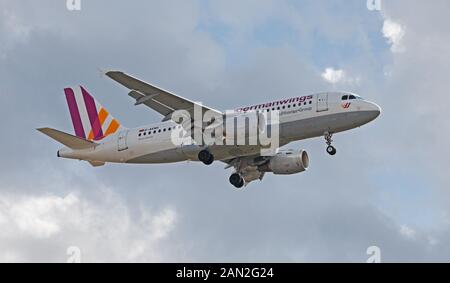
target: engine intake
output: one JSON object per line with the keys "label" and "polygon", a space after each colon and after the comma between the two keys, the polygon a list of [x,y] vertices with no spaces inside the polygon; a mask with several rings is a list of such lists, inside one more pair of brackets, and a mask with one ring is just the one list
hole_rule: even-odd
{"label": "engine intake", "polygon": [[299,173],[303,172],[307,170],[309,166],[309,156],[305,150],[287,150],[285,151],[281,151],[276,155],[269,160],[269,162],[263,165],[258,168],[261,172],[272,172],[276,175],[290,175]]}

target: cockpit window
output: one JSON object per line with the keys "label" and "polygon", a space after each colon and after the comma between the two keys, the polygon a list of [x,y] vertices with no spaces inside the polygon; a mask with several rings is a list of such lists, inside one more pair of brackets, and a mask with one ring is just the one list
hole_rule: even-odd
{"label": "cockpit window", "polygon": [[354,94],[346,94],[348,95],[343,95],[342,98],[343,101],[350,100],[363,100],[363,98],[358,95]]}

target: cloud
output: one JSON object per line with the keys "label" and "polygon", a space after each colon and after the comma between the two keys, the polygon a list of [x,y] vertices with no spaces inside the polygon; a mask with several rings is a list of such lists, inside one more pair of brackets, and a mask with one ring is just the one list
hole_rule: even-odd
{"label": "cloud", "polygon": [[[120,196],[108,189],[102,189],[100,195],[93,200],[74,192],[62,197],[53,195],[45,196],[13,195],[0,194],[0,251],[1,249],[0,261],[35,261],[58,261],[63,262],[67,247],[74,245],[81,249],[83,256],[83,261],[158,261],[161,242],[174,230],[177,219],[177,214],[175,210],[168,207],[155,212],[151,211],[145,207],[141,207],[134,213],[129,209]],[[49,250],[44,254],[35,253],[34,248],[28,245],[22,246],[23,242],[30,242],[38,246],[40,250]]]}
{"label": "cloud", "polygon": [[4,60],[6,56],[6,52],[12,48],[17,43],[24,42],[28,39],[29,35],[32,30],[31,26],[25,24],[19,16],[14,11],[5,8],[0,11],[0,41],[2,42],[0,46],[0,59]]}
{"label": "cloud", "polygon": [[388,42],[391,46],[391,51],[395,53],[404,52],[405,48],[402,41],[405,35],[405,27],[398,23],[393,21],[390,19],[386,19],[384,22],[382,30],[383,35],[388,41]]}
{"label": "cloud", "polygon": [[7,217],[9,224],[16,226],[18,230],[27,234],[35,236],[39,238],[48,238],[59,232],[60,232],[60,222],[66,220],[59,217],[61,216],[76,205],[79,199],[72,194],[71,194],[63,198],[52,197],[25,198],[21,200],[14,200],[2,199],[1,204],[3,212]]}
{"label": "cloud", "polygon": [[358,78],[353,78],[347,75],[346,71],[342,70],[343,69],[326,68],[322,74],[321,75],[322,78],[327,82],[333,84],[355,84],[359,83],[360,79]]}
{"label": "cloud", "polygon": [[340,70],[336,70],[332,68],[326,68],[324,72],[322,74],[322,78],[326,81],[330,83],[335,84],[341,82],[345,79],[346,75],[344,71],[345,70],[338,69]]}
{"label": "cloud", "polygon": [[[448,65],[449,67],[448,1],[385,1],[383,7],[384,19],[366,9],[363,0],[336,5],[333,1],[195,1],[140,1],[136,3],[103,1],[85,1],[81,12],[67,12],[64,2],[2,0],[0,9],[14,12],[16,32],[6,24],[6,17],[0,18],[0,39],[8,39],[15,48],[4,48],[5,57],[0,65],[0,110],[6,119],[0,120],[0,129],[9,136],[2,140],[0,171],[0,261],[65,261],[67,246],[80,246],[83,261],[335,261],[366,262],[366,247],[376,245],[382,249],[383,261],[449,261],[449,240],[448,204],[450,200],[448,170],[450,153],[446,144],[450,122],[446,118]],[[292,176],[266,176],[263,182],[252,183],[244,192],[235,193],[226,180],[229,174],[219,162],[208,168],[196,163],[145,166],[109,165],[95,169],[82,162],[57,159],[54,152],[61,146],[35,132],[34,128],[48,125],[66,131],[72,131],[62,89],[67,85],[83,84],[122,122],[131,127],[160,121],[161,117],[145,107],[134,107],[125,89],[97,75],[98,67],[123,70],[187,97],[217,108],[233,110],[236,106],[311,93],[337,87],[363,94],[383,107],[383,116],[369,125],[334,137],[340,154],[331,159],[325,152],[323,139],[314,139],[293,143],[288,147],[307,149],[313,163],[308,173]],[[388,46],[382,33],[385,19],[395,19],[405,34],[400,38],[389,30]],[[395,42],[409,52],[391,52]],[[125,23],[116,20],[125,14],[133,15]],[[415,234],[414,240],[404,236]]]}
{"label": "cloud", "polygon": [[416,231],[415,230],[411,228],[406,225],[401,225],[400,230],[401,235],[409,239],[414,239],[416,235]]}

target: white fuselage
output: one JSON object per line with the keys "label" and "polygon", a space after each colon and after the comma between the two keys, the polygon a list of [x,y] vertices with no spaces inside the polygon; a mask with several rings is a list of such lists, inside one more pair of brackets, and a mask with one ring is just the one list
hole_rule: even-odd
{"label": "white fuselage", "polygon": [[[362,99],[349,93],[337,92],[333,93],[324,93],[305,96],[300,99],[290,99],[237,109],[233,114],[238,115],[251,111],[263,111],[268,112],[279,109],[280,117],[280,147],[294,141],[322,136],[326,133],[337,133],[359,127],[377,118],[380,114],[380,107],[373,103]],[[145,164],[178,162],[188,160],[198,161],[197,155],[201,147],[190,145],[175,145],[172,141],[172,131],[177,127],[182,127],[171,121],[130,129],[124,129],[104,139],[94,148],[82,150],[73,150],[65,147],[58,152],[58,156],[66,158],[100,162],[126,163]],[[236,157],[253,155],[259,152],[260,147],[256,146],[212,146],[207,148],[214,154],[216,160],[226,160]]]}

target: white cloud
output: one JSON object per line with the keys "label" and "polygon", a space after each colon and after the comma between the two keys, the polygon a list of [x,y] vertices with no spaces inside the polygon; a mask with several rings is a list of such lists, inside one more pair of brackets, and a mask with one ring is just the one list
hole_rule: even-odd
{"label": "white cloud", "polygon": [[326,68],[324,72],[322,74],[322,78],[326,81],[330,83],[335,84],[340,82],[344,80],[346,76],[346,75],[343,69],[336,70],[332,68]]}
{"label": "white cloud", "polygon": [[383,35],[388,41],[388,42],[391,46],[391,51],[395,53],[403,52],[404,48],[402,44],[402,40],[405,34],[405,28],[400,24],[389,19],[385,19],[382,30]]}
{"label": "white cloud", "polygon": [[321,75],[324,80],[329,83],[334,84],[344,83],[345,84],[358,84],[360,80],[359,78],[354,78],[347,75],[347,72],[341,69],[335,69],[330,67],[325,69]]}
{"label": "white cloud", "polygon": [[400,228],[400,234],[406,238],[409,239],[415,239],[416,235],[416,231],[415,230],[411,228],[406,225],[401,225]]}
{"label": "white cloud", "polygon": [[5,210],[3,212],[7,217],[8,221],[13,225],[17,226],[18,231],[40,238],[48,238],[60,232],[60,222],[65,220],[60,216],[65,214],[70,210],[79,205],[79,200],[74,194],[70,194],[63,198],[54,196],[45,197],[27,198],[17,201],[3,200],[0,207]]}
{"label": "white cloud", "polygon": [[[40,261],[64,261],[66,250],[68,246],[76,246],[81,248],[83,261],[155,261],[159,260],[160,241],[164,240],[175,227],[177,214],[173,208],[164,208],[154,213],[142,207],[134,214],[120,196],[107,189],[100,189],[101,195],[93,201],[71,192],[66,197],[52,196],[15,196],[1,195],[0,212],[0,261],[32,261],[35,257]],[[48,250],[45,254],[33,252],[33,247],[22,246],[23,242],[34,243],[41,249]]]}

